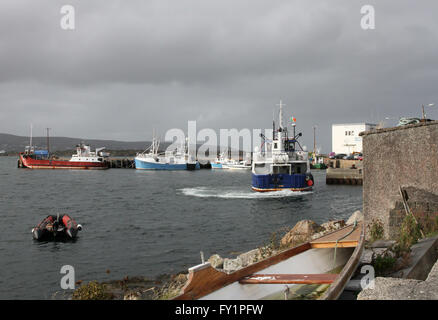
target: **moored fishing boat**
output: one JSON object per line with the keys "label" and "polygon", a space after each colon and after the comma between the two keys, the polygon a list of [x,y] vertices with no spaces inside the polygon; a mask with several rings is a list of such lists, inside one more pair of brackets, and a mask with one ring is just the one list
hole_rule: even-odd
{"label": "moored fishing boat", "polygon": [[190,268],[188,281],[181,291],[180,295],[175,298],[180,300],[195,299],[241,300],[264,299],[292,299],[303,298],[303,292],[308,297],[331,300],[339,298],[349,280],[352,276],[358,265],[364,246],[364,235],[363,222],[355,223],[311,241],[283,251],[270,257],[228,274],[213,268],[209,262]]}
{"label": "moored fishing boat", "polygon": [[[293,136],[289,137],[287,128],[283,124],[283,105],[280,100],[279,125],[277,131],[273,122],[273,137],[271,141],[262,135],[264,140],[260,149],[256,148],[252,168],[252,190],[262,192],[286,190],[297,191],[308,191],[312,190],[314,184],[314,180],[310,170],[308,154],[301,146],[297,140],[302,134],[295,134],[295,123],[291,123],[294,129]],[[301,150],[295,148],[297,143]]]}
{"label": "moored fishing boat", "polygon": [[23,168],[36,169],[95,169],[93,170],[102,169],[108,169],[108,165],[106,162],[106,157],[100,154],[104,148],[97,149],[94,153],[89,146],[82,143],[76,146],[76,154],[73,154],[70,159],[59,159],[51,156],[49,150],[35,150],[33,146],[27,147],[25,151],[19,154],[19,159]]}
{"label": "moored fishing boat", "polygon": [[188,141],[184,144],[172,151],[167,151],[164,153],[159,153],[159,142],[154,136],[151,146],[143,152],[136,155],[135,162],[136,169],[143,170],[195,170],[200,169],[200,163],[189,154],[188,149]]}
{"label": "moored fishing boat", "polygon": [[224,152],[220,154],[220,155],[216,160],[211,163],[211,168],[214,169],[232,169],[243,170],[247,170],[251,169],[251,159],[250,154],[247,154],[246,159],[241,161],[225,157],[225,152]]}

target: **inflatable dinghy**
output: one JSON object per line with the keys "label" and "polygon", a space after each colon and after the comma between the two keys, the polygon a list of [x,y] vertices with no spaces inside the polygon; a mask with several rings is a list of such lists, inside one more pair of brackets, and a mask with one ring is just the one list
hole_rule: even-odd
{"label": "inflatable dinghy", "polygon": [[82,230],[82,226],[74,221],[68,214],[60,215],[49,215],[34,228],[32,229],[33,239],[41,241],[51,240],[72,239],[76,238],[78,231]]}

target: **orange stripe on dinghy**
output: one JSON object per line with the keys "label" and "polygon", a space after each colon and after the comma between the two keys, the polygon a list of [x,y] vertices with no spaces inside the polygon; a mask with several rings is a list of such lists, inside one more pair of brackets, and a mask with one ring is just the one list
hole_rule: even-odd
{"label": "orange stripe on dinghy", "polygon": [[254,274],[239,281],[239,283],[244,284],[330,284],[334,282],[338,275],[339,274]]}

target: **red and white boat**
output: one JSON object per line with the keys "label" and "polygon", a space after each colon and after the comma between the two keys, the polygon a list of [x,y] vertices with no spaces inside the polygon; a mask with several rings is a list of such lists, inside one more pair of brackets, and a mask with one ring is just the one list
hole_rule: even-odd
{"label": "red and white boat", "polygon": [[105,148],[100,148],[93,152],[91,150],[90,146],[82,143],[76,147],[76,154],[72,155],[71,159],[58,159],[51,156],[47,150],[36,150],[32,147],[27,147],[25,151],[19,154],[21,165],[22,168],[39,169],[108,169],[108,165],[105,158],[109,155],[100,151]]}

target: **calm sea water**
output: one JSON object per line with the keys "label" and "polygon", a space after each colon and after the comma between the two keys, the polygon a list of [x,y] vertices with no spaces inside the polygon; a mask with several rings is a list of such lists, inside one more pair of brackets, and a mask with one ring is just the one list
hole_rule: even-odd
{"label": "calm sea water", "polygon": [[[299,220],[310,219],[320,223],[333,219],[348,218],[354,211],[362,208],[362,186],[330,186],[325,184],[325,171],[314,171],[316,183],[314,191],[305,194],[287,193],[262,194],[249,191],[251,176],[249,171],[206,170],[174,172],[153,172],[125,169],[113,169],[102,171],[52,171],[17,169],[15,157],[0,157],[0,299],[50,299],[53,293],[60,290],[61,270],[62,265],[71,265],[75,268],[76,280],[109,280],[138,275],[152,277],[181,271],[200,262],[200,250],[208,258],[211,254],[218,253],[222,256],[231,257],[233,252],[243,252],[267,243],[272,233],[294,225]],[[75,242],[40,243],[32,240],[31,229],[46,216],[58,212],[70,214],[83,228]]]}

